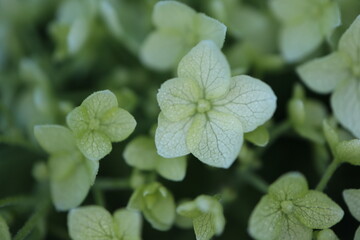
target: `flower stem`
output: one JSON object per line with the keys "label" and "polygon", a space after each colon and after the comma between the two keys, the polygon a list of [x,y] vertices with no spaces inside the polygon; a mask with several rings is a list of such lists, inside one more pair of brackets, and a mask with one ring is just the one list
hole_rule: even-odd
{"label": "flower stem", "polygon": [[291,128],[291,124],[290,121],[286,120],[284,120],[284,121],[274,126],[274,128],[270,130],[270,138],[268,144],[265,146],[267,147],[259,148],[257,152],[260,157],[272,144],[276,142],[277,139],[283,135]]}
{"label": "flower stem", "polygon": [[13,197],[8,197],[0,200],[0,208],[1,208],[14,205],[25,204],[30,204],[32,203],[34,199],[32,197],[22,196],[17,196]]}
{"label": "flower stem", "polygon": [[251,171],[245,170],[241,170],[240,173],[243,179],[248,183],[254,187],[258,190],[263,193],[267,193],[268,191],[268,183],[267,183],[260,177],[256,174]]}
{"label": "flower stem", "polygon": [[327,168],[320,181],[316,187],[315,190],[319,191],[323,191],[334,173],[339,166],[340,164],[335,158]]}
{"label": "flower stem", "polygon": [[95,187],[96,187],[102,190],[126,190],[131,189],[130,184],[128,179],[109,178],[100,178],[96,180]]}

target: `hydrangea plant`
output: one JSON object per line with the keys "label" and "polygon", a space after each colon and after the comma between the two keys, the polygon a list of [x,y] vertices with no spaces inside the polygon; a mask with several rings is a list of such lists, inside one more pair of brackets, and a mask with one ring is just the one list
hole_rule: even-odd
{"label": "hydrangea plant", "polygon": [[228,168],[238,156],[243,140],[243,134],[253,130],[271,117],[275,110],[276,104],[276,97],[268,85],[257,79],[244,75],[231,77],[229,66],[224,56],[216,45],[211,41],[202,41],[189,52],[181,61],[178,68],[178,78],[171,79],[162,84],[157,96],[161,111],[158,121],[158,126],[155,137],[156,146],[160,155],[167,158],[177,157],[192,153],[201,161],[209,165],[217,167]]}
{"label": "hydrangea plant", "polygon": [[86,197],[91,186],[94,182],[99,168],[99,162],[90,160],[83,156],[77,147],[74,136],[68,128],[57,125],[39,125],[34,128],[34,134],[40,145],[50,156],[48,165],[50,180],[51,196],[56,209],[61,210],[66,210],[79,206],[84,199]]}
{"label": "hydrangea plant", "polygon": [[143,62],[148,66],[154,69],[161,70],[167,70],[175,68],[181,58],[193,47],[201,40],[212,40],[220,48],[222,47],[225,39],[226,26],[215,19],[209,17],[202,13],[198,13],[186,5],[175,1],[160,1],[154,6],[153,17],[153,22],[157,29],[147,37],[140,52],[140,56]]}
{"label": "hydrangea plant", "polygon": [[77,145],[80,150],[87,158],[95,161],[100,159],[111,152],[112,149],[111,142],[118,142],[127,138],[133,131],[136,125],[136,122],[132,115],[122,108],[119,108],[116,96],[110,90],[105,90],[93,93],[83,101],[81,105],[73,110],[69,113],[66,120],[69,127],[74,133]]}
{"label": "hydrangea plant", "polygon": [[343,126],[353,133],[356,137],[360,137],[360,123],[358,120],[360,116],[360,106],[358,86],[358,82],[360,78],[360,58],[357,53],[360,47],[360,17],[358,17],[343,35],[340,40],[338,50],[322,58],[312,60],[300,66],[297,70],[301,78],[308,87],[317,92],[324,94],[332,92],[331,101],[331,107],[336,117]]}
{"label": "hydrangea plant", "polygon": [[[347,189],[343,191],[343,197],[348,207],[350,212],[354,218],[360,222],[360,189]],[[354,240],[359,240],[360,238],[360,225],[355,232]]]}
{"label": "hydrangea plant", "polygon": [[297,172],[291,172],[282,176],[269,187],[268,194],[262,197],[260,201],[255,208],[250,217],[248,230],[251,236],[259,240],[292,239],[311,240],[313,229],[327,229],[339,222],[342,218],[344,213],[342,209],[326,195],[321,192],[308,189],[307,181],[303,175]]}
{"label": "hydrangea plant", "polygon": [[138,212],[126,209],[120,209],[115,211],[112,216],[105,208],[98,206],[86,206],[84,207],[76,208],[71,210],[68,215],[68,225],[70,237],[74,240],[141,240],[142,221],[141,216]]}
{"label": "hydrangea plant", "polygon": [[1,236],[3,240],[11,240],[11,235],[9,231],[9,228],[5,220],[0,216],[0,236]]}
{"label": "hydrangea plant", "polygon": [[335,28],[340,25],[341,21],[339,8],[336,1],[332,0],[271,0],[269,3],[274,15],[278,18],[282,25],[279,42],[282,54],[287,61],[291,62],[299,60],[313,52],[323,41],[327,37],[329,37]]}

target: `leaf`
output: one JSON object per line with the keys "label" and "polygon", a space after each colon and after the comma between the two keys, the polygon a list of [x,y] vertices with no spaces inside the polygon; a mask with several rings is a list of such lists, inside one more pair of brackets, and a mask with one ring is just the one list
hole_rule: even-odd
{"label": "leaf", "polygon": [[85,156],[87,158],[94,161],[97,161],[101,159],[111,152],[112,148],[111,142],[110,140],[106,135],[99,131],[88,131],[82,135],[78,140],[77,143],[80,150]]}
{"label": "leaf", "polygon": [[360,87],[358,79],[350,79],[343,81],[341,85],[337,87],[331,97],[331,105],[335,116],[343,126],[347,129],[358,138],[360,137],[360,122],[358,121],[360,117]]}
{"label": "leaf", "polygon": [[266,146],[269,141],[269,133],[267,129],[263,125],[258,127],[253,131],[245,134],[245,139],[258,146],[262,146],[260,147]]}
{"label": "leaf", "polygon": [[121,141],[125,139],[134,131],[136,124],[136,122],[134,118],[130,113],[123,109],[119,108],[115,108],[110,110],[100,118],[100,126],[99,131],[101,131],[113,142],[117,142]]}
{"label": "leaf", "polygon": [[304,197],[294,200],[293,203],[295,207],[294,215],[306,226],[313,229],[323,229],[330,228],[341,220],[344,214],[343,210],[333,201],[326,195],[324,193],[310,190]]}
{"label": "leaf", "polygon": [[190,79],[196,81],[204,92],[204,96],[201,96],[205,99],[208,100],[217,98],[223,95],[228,91],[230,84],[230,70],[229,65],[225,57],[220,50],[214,43],[213,41],[205,40],[196,45],[187,55],[185,55],[182,59],[179,64],[178,69],[178,76],[181,78],[185,78]]}
{"label": "leaf", "polygon": [[256,239],[267,240],[279,239],[278,237],[280,233],[283,226],[282,224],[285,217],[281,210],[280,202],[268,195],[262,197],[260,201],[256,206],[251,215],[249,220],[248,231],[251,236]]}
{"label": "leaf", "polygon": [[80,153],[78,153],[71,155],[66,155],[50,158],[49,162],[50,180],[50,186],[52,199],[57,210],[61,210],[62,211],[71,209],[80,205],[87,195],[90,188],[94,181],[98,171],[99,166],[98,162],[85,159]]}
{"label": "leaf", "polygon": [[140,136],[131,141],[126,147],[123,153],[123,156],[127,164],[142,170],[152,170],[156,168],[157,162],[159,158],[159,156],[156,151],[155,145],[152,139],[148,137],[142,136]]}
{"label": "leaf", "polygon": [[244,75],[242,75],[233,77],[229,92],[222,98],[215,100],[213,104],[215,110],[228,113],[236,116],[241,121],[244,132],[248,132],[265,123],[274,113],[276,106],[276,97],[269,86],[260,80]]}
{"label": "leaf", "polygon": [[200,13],[196,15],[195,19],[195,23],[197,35],[198,40],[212,40],[220,49],[223,46],[225,39],[227,27],[216,19],[207,16],[204,14]]}
{"label": "leaf", "polygon": [[168,159],[170,158],[164,158],[160,157],[159,156],[158,161],[156,168],[159,174],[163,177],[170,180],[177,181],[181,181],[184,179],[186,172],[187,162],[185,157],[180,157],[174,158]]}
{"label": "leaf", "polygon": [[359,45],[360,37],[360,17],[358,16],[342,36],[339,42],[339,51],[340,51],[348,55],[351,59],[353,63],[354,64],[360,61],[360,55],[359,57],[358,53],[360,50],[360,43]]}
{"label": "leaf", "polygon": [[310,89],[319,93],[329,93],[333,91],[338,83],[346,79],[350,76],[348,71],[349,63],[347,58],[340,52],[335,52],[327,56],[309,61],[302,65],[297,68],[297,72],[300,76],[303,81]]}
{"label": "leaf", "polygon": [[70,130],[65,127],[58,125],[38,125],[34,127],[34,133],[37,140],[42,148],[46,151],[51,154],[63,152],[71,152],[77,150],[75,141],[73,136]]}
{"label": "leaf", "polygon": [[352,139],[354,140],[340,142],[336,147],[335,151],[337,159],[343,162],[346,162],[356,166],[360,166],[360,140],[358,139]]}
{"label": "leaf", "polygon": [[115,234],[119,240],[141,240],[142,219],[140,214],[136,211],[125,209],[120,209],[115,212],[113,217],[114,225],[114,230]]}
{"label": "leaf", "polygon": [[9,228],[5,220],[0,216],[0,236],[2,240],[11,240],[11,235],[9,231]]}
{"label": "leaf", "polygon": [[201,161],[213,167],[228,168],[236,159],[240,151],[243,141],[242,125],[238,119],[230,114],[212,111],[211,111],[206,114],[199,114],[194,117],[194,120],[187,134],[186,143],[191,153]]}
{"label": "leaf", "polygon": [[308,191],[308,187],[307,182],[305,178],[301,173],[297,172],[291,172],[283,175],[270,185],[269,190],[269,194],[276,199],[281,200],[279,201],[287,200],[291,200],[299,198],[304,196]]}
{"label": "leaf", "polygon": [[349,210],[353,217],[360,221],[360,189],[347,189],[343,191],[343,197],[347,206],[348,206]]}
{"label": "leaf", "polygon": [[161,110],[164,115],[168,119],[172,121],[178,121],[190,117],[196,113],[197,102],[200,98],[202,93],[200,88],[197,82],[189,79],[180,78],[176,78],[165,81],[161,86],[157,95],[157,99]]}
{"label": "leaf", "polygon": [[113,221],[112,217],[108,211],[101,207],[97,206],[85,206],[87,207],[82,207],[71,210],[68,215],[68,225],[70,237],[74,240],[113,240],[114,238]]}
{"label": "leaf", "polygon": [[187,147],[186,142],[186,134],[192,122],[191,118],[173,122],[169,120],[160,112],[158,119],[158,126],[156,130],[155,138],[155,142],[158,154],[166,158],[170,158],[182,156],[189,154],[190,152]]}

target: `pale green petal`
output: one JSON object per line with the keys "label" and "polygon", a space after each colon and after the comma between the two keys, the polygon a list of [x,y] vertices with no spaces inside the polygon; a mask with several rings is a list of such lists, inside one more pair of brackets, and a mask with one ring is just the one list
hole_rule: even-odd
{"label": "pale green petal", "polygon": [[359,226],[356,231],[355,233],[354,240],[360,240],[360,226]]}
{"label": "pale green petal", "polygon": [[276,17],[283,21],[289,22],[298,19],[304,18],[306,17],[306,13],[312,8],[312,5],[310,1],[288,0],[271,0],[270,2],[269,0],[271,10],[272,10]]}
{"label": "pale green petal", "polygon": [[280,37],[280,47],[283,57],[289,62],[293,62],[299,60],[312,52],[319,46],[323,39],[323,36],[318,22],[310,19],[306,19],[299,23],[284,26],[281,32]]}
{"label": "pale green petal", "polygon": [[280,239],[278,237],[282,228],[283,219],[285,216],[281,211],[280,202],[271,197],[267,195],[262,197],[259,203],[257,204],[250,217],[248,229],[249,234],[255,239],[264,240],[271,240]]}
{"label": "pale green petal", "polygon": [[208,99],[206,100],[217,98],[223,95],[228,91],[230,84],[231,79],[230,76],[230,70],[229,65],[225,57],[220,50],[214,43],[213,41],[206,40],[202,41],[197,45],[186,55],[182,59],[179,64],[178,70],[178,74],[180,78],[186,78],[197,81],[201,89],[205,92],[203,98]]}
{"label": "pale green petal", "polygon": [[211,166],[223,168],[229,168],[239,154],[243,141],[243,131],[241,122],[235,117],[229,114],[219,112],[211,111],[206,114],[199,114],[194,117],[194,120],[187,134],[186,143],[191,153],[201,161]]}
{"label": "pale green petal", "polygon": [[249,132],[245,134],[245,139],[250,142],[258,146],[262,146],[260,147],[266,146],[269,141],[269,133],[265,126],[262,126],[264,125],[258,127],[253,131]]}
{"label": "pale green petal", "polygon": [[158,154],[166,158],[170,158],[182,156],[189,154],[190,152],[187,147],[186,142],[186,134],[192,122],[191,118],[173,122],[169,120],[160,112],[158,120],[158,126],[156,130],[155,138],[155,142]]}
{"label": "pale green petal", "polygon": [[347,189],[343,191],[343,197],[347,205],[352,216],[358,220],[359,222],[360,220],[360,189]]}
{"label": "pale green petal", "polygon": [[158,160],[156,169],[161,176],[167,179],[175,181],[181,181],[184,179],[186,172],[187,162],[185,157],[180,157],[174,158],[168,159],[170,158],[165,158],[159,157]]}
{"label": "pale green petal", "polygon": [[312,60],[304,64],[297,68],[297,71],[304,83],[311,89],[319,93],[329,93],[334,90],[338,83],[346,79],[350,76],[350,72],[348,70],[348,66],[349,64],[345,56],[340,52],[335,52],[331,54],[322,58]]}
{"label": "pale green petal", "polygon": [[80,106],[75,108],[67,115],[66,120],[67,124],[72,131],[73,131],[76,136],[80,135],[87,131],[89,128],[89,123],[91,119],[88,112],[87,108],[83,107],[84,106]]}
{"label": "pale green petal", "polygon": [[57,210],[67,210],[79,206],[87,195],[89,190],[95,179],[99,166],[98,162],[86,160],[79,152],[78,154],[59,156],[50,158],[49,163],[51,196]]}
{"label": "pale green petal", "polygon": [[339,239],[336,235],[333,230],[329,229],[325,229],[320,231],[319,231],[317,235],[316,240],[339,240]]}
{"label": "pale green petal", "polygon": [[37,140],[42,148],[49,153],[53,154],[57,153],[66,152],[71,152],[77,149],[75,141],[73,136],[71,132],[68,128],[58,125],[38,125],[34,127],[34,133]]}
{"label": "pale green petal", "polygon": [[354,139],[347,141],[343,141],[338,144],[335,149],[336,158],[341,161],[349,163],[353,165],[360,166],[360,140],[358,139]]}
{"label": "pale green petal", "polygon": [[291,200],[299,198],[304,196],[308,191],[308,187],[307,182],[305,178],[301,173],[297,172],[291,172],[285,174],[278,178],[275,182],[270,185],[269,190],[269,194],[273,197],[279,200]]}
{"label": "pale green petal", "polygon": [[78,140],[77,138],[77,143],[78,147],[83,154],[84,154],[86,158],[96,161],[100,160],[101,159],[111,152],[112,148],[111,142],[109,138],[101,132],[97,131],[88,131],[82,135]]}
{"label": "pale green petal", "polygon": [[171,69],[175,67],[186,52],[188,47],[186,46],[185,37],[184,33],[178,33],[169,31],[161,30],[157,30],[149,35],[146,39],[141,48],[140,53],[140,57],[143,63],[148,66],[156,70],[163,71]]}
{"label": "pale green petal", "polygon": [[102,90],[104,91],[99,91],[95,92],[89,96],[82,102],[81,106],[85,107],[88,111],[90,119],[91,118],[99,118],[108,111],[113,108],[118,107],[118,102],[116,97],[111,91],[107,90]]}
{"label": "pale green petal", "polygon": [[71,210],[68,215],[68,226],[70,237],[74,240],[114,240],[113,219],[109,212],[102,207],[98,206],[87,206]]}
{"label": "pale green petal", "polygon": [[125,139],[135,130],[136,122],[134,118],[130,113],[123,109],[119,108],[113,108],[105,113],[100,119],[100,125],[99,130],[103,133],[113,142],[117,142],[121,141]]}
{"label": "pale green petal", "polygon": [[71,54],[74,54],[81,50],[89,37],[90,25],[89,19],[82,17],[81,17],[77,19],[71,24],[67,38],[67,43],[68,49]]}
{"label": "pale green petal", "polygon": [[11,240],[11,235],[9,231],[9,228],[5,220],[0,216],[0,235],[2,240]]}
{"label": "pale green petal", "polygon": [[157,154],[155,145],[154,140],[148,137],[140,136],[131,141],[126,147],[123,153],[123,156],[127,164],[142,170],[152,170],[156,168],[157,160],[161,157]]}
{"label": "pale green petal", "polygon": [[345,81],[339,86],[335,90],[331,97],[331,105],[335,116],[344,127],[346,128],[357,137],[359,138],[360,136],[360,85],[359,81],[356,79],[350,79]]}
{"label": "pale green petal", "polygon": [[306,226],[313,229],[323,229],[330,228],[341,220],[344,214],[343,210],[333,201],[325,194],[321,192],[315,191],[310,190],[304,197],[294,200],[293,203],[295,207],[294,215]]}
{"label": "pale green petal", "polygon": [[117,210],[114,214],[114,229],[115,233],[119,240],[141,240],[142,218],[140,213],[136,211],[125,209],[119,209],[121,210]]}
{"label": "pale green petal", "polygon": [[163,28],[180,30],[184,31],[184,33],[193,27],[193,23],[196,13],[193,9],[182,3],[175,1],[160,1],[154,6],[153,17],[153,21],[155,25],[159,28]]}
{"label": "pale green petal", "polygon": [[196,35],[199,41],[204,40],[211,40],[221,49],[223,45],[225,40],[226,30],[227,30],[226,26],[217,20],[213,18],[209,17],[204,14],[201,13],[196,15],[195,22],[195,26],[197,27],[196,32],[197,30],[197,35]]}
{"label": "pale green petal", "polygon": [[360,16],[358,16],[351,25],[342,36],[339,43],[339,51],[341,51],[349,55],[354,62],[359,62],[360,60],[359,52],[360,50]]}
{"label": "pale green petal", "polygon": [[278,239],[295,240],[311,240],[312,238],[312,234],[313,230],[305,226],[300,222],[292,215],[286,215],[283,219],[283,221],[281,225],[281,232]]}
{"label": "pale green petal", "polygon": [[117,6],[115,2],[108,0],[103,0],[99,2],[99,12],[109,30],[115,37],[120,38],[125,34],[121,23],[118,15],[117,8],[120,6]]}
{"label": "pale green petal", "polygon": [[191,116],[195,114],[196,110],[197,102],[200,98],[202,93],[200,88],[196,81],[190,79],[182,78],[176,78],[165,81],[161,86],[157,95],[157,99],[162,112],[166,117],[168,119],[172,121],[178,121]]}
{"label": "pale green petal", "polygon": [[270,87],[265,83],[259,80],[246,75],[241,75],[232,78],[232,84],[229,93],[224,98],[213,101],[214,109],[221,112],[225,112],[234,115],[241,121],[244,132],[248,132],[263,124],[271,118],[276,108],[276,97]]}
{"label": "pale green petal", "polygon": [[321,28],[324,35],[330,37],[331,34],[334,29],[341,24],[341,19],[340,10],[337,2],[335,1],[330,1],[326,3],[329,4],[325,7],[324,7],[321,19]]}

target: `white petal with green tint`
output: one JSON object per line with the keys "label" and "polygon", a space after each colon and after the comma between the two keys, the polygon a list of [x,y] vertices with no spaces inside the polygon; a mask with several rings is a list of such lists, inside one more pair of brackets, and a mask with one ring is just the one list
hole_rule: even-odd
{"label": "white petal with green tint", "polygon": [[213,103],[215,110],[228,113],[234,115],[241,121],[244,132],[248,132],[253,130],[267,121],[274,113],[276,106],[276,97],[269,86],[260,80],[245,75],[242,75],[231,78],[233,82],[228,93],[224,98],[218,99]]}
{"label": "white petal with green tint", "polygon": [[356,231],[355,233],[354,240],[360,240],[360,226],[359,226]]}
{"label": "white petal with green tint", "polygon": [[292,62],[299,60],[309,54],[317,48],[323,40],[323,36],[318,22],[309,19],[305,19],[305,20],[297,24],[285,25],[281,32],[280,39],[280,47],[282,54],[287,61]]}
{"label": "white petal with green tint", "polygon": [[304,197],[298,199],[293,201],[295,208],[294,215],[306,226],[313,229],[323,229],[330,228],[341,220],[344,214],[343,210],[333,201],[326,195],[324,193],[310,190]]}
{"label": "white petal with green tint", "polygon": [[201,90],[199,86],[196,81],[190,79],[182,78],[176,78],[165,81],[161,86],[157,95],[157,99],[162,112],[166,117],[168,119],[172,121],[177,121],[192,116],[196,111],[197,102],[200,98],[202,94]]}
{"label": "white petal with green tint", "polygon": [[112,217],[108,211],[101,207],[97,206],[88,206],[71,210],[68,215],[68,225],[70,237],[74,240],[113,240],[114,238],[113,221]]}
{"label": "white petal with green tint", "polygon": [[284,214],[281,211],[281,207],[279,202],[273,198],[267,195],[262,198],[253,211],[250,217],[248,231],[250,235],[256,239],[263,240],[272,240],[277,239],[283,226],[282,227],[283,218],[285,218]]}
{"label": "white petal with green tint", "polygon": [[211,40],[221,49],[223,45],[225,40],[226,30],[227,30],[226,26],[217,20],[213,18],[207,16],[204,14],[200,13],[196,16],[195,20],[195,24],[197,32],[197,36],[198,40]]}
{"label": "white petal with green tint", "polygon": [[329,93],[334,90],[337,85],[342,81],[347,79],[350,75],[348,68],[349,64],[349,60],[340,52],[335,52],[325,57],[313,60],[306,63],[297,68],[298,73],[305,84],[314,91],[321,93]]}
{"label": "white petal with green tint", "polygon": [[313,230],[305,226],[300,222],[292,215],[287,215],[281,220],[283,220],[281,224],[281,231],[279,237],[275,239],[298,240],[311,240],[312,238],[312,234]]}
{"label": "white petal with green tint", "polygon": [[359,122],[360,116],[360,84],[359,80],[355,79],[350,79],[345,81],[339,86],[335,90],[331,98],[331,105],[335,116],[344,127],[346,128],[357,137],[360,138],[360,120]]}
{"label": "white petal with green tint", "polygon": [[353,165],[360,166],[360,140],[358,139],[355,139],[347,141],[343,141],[339,143],[338,144],[335,149],[336,158],[341,161],[349,163]]}
{"label": "white petal with green tint", "polygon": [[347,189],[343,191],[343,197],[345,201],[347,206],[348,206],[349,210],[353,217],[360,221],[360,189]]}
{"label": "white petal with green tint", "polygon": [[141,240],[142,218],[140,213],[136,211],[125,209],[120,209],[115,212],[113,217],[114,219],[114,230],[115,234],[119,240]]}
{"label": "white petal with green tint", "polygon": [[339,51],[341,51],[346,53],[351,57],[354,62],[355,63],[360,61],[359,50],[360,52],[360,16],[358,16],[351,25],[342,36],[339,42]]}
{"label": "white petal with green tint", "polygon": [[296,199],[300,197],[303,197],[308,191],[308,187],[307,182],[305,178],[301,173],[295,172],[291,172],[281,176],[281,177],[277,179],[274,183],[270,185],[269,190],[269,194],[276,199],[281,200],[291,200]]}
{"label": "white petal with green tint", "polygon": [[77,143],[80,150],[85,156],[87,158],[92,160],[97,161],[101,159],[111,152],[112,148],[111,142],[110,140],[106,135],[99,131],[89,131],[85,133],[78,139]]}
{"label": "white petal with green tint", "polygon": [[156,168],[157,162],[160,157],[157,153],[156,150],[154,142],[151,138],[143,136],[140,136],[131,141],[126,147],[123,153],[123,156],[127,164],[142,170],[152,170]]}
{"label": "white petal with green tint", "polygon": [[9,228],[5,220],[0,216],[0,236],[2,240],[11,240],[11,235],[9,231]]}
{"label": "white petal with green tint", "polygon": [[182,33],[173,32],[164,30],[157,30],[149,35],[143,44],[141,48],[140,57],[143,63],[152,68],[157,70],[164,71],[170,69],[178,63],[186,50],[185,37]]}
{"label": "white petal with green tint", "polygon": [[38,125],[34,127],[34,133],[37,140],[42,148],[49,153],[54,154],[52,153],[71,152],[77,150],[76,145],[73,134],[71,132],[68,128],[58,125]]}
{"label": "white petal with green tint", "polygon": [[90,118],[95,117],[100,117],[104,114],[109,110],[113,108],[118,107],[118,104],[116,96],[110,91],[108,90],[102,90],[104,91],[99,91],[95,92],[89,96],[82,102],[81,106],[85,107],[88,110]]}
{"label": "white petal with green tint", "polygon": [[230,70],[229,65],[225,57],[220,50],[213,41],[207,40],[202,41],[197,45],[186,55],[182,59],[179,64],[178,70],[178,74],[180,78],[187,78],[192,80],[197,81],[204,93],[203,97],[207,100],[217,98],[223,95],[228,91],[230,84]]}
{"label": "white petal with green tint", "polygon": [[81,17],[77,19],[71,24],[67,38],[67,45],[70,53],[73,54],[77,53],[83,47],[87,40],[89,36],[90,28],[90,24],[89,19],[88,19],[84,17]]}
{"label": "white petal with green tint", "polygon": [[305,17],[305,13],[311,10],[312,5],[309,1],[301,0],[272,0],[270,1],[269,1],[271,9],[274,13],[276,17],[283,21],[289,21]]}
{"label": "white petal with green tint", "polygon": [[158,126],[156,130],[155,139],[156,146],[158,154],[166,158],[170,158],[182,156],[189,154],[190,152],[187,147],[186,142],[186,134],[192,122],[192,118],[186,119],[179,121],[173,122],[169,120],[160,112],[158,120]]}
{"label": "white petal with green tint", "polygon": [[163,158],[159,156],[156,168],[159,174],[163,177],[170,180],[177,181],[181,181],[184,179],[186,172],[187,162],[185,157],[180,157],[174,158],[168,159],[170,158]]}
{"label": "white petal with green tint", "polygon": [[206,114],[199,114],[194,117],[194,120],[187,134],[186,143],[191,153],[201,161],[211,166],[225,168],[229,168],[232,163],[234,162],[238,155],[243,142],[243,131],[241,122],[235,117],[229,114],[219,112],[211,111]]}
{"label": "white petal with green tint", "polygon": [[250,142],[258,146],[264,147],[269,141],[269,133],[265,126],[263,125],[261,126],[260,126],[253,131],[249,132],[245,134],[245,139]]}
{"label": "white petal with green tint", "polygon": [[317,235],[316,240],[339,240],[339,239],[336,235],[332,229],[326,229],[319,231]]}
{"label": "white petal with green tint", "polygon": [[67,115],[66,120],[67,124],[72,131],[74,132],[75,136],[76,136],[80,135],[84,133],[89,129],[90,121],[92,117],[89,114],[89,113],[88,109],[82,106],[80,106],[75,108]]}
{"label": "white petal with green tint", "polygon": [[321,20],[321,28],[324,35],[330,37],[331,34],[334,29],[341,24],[341,16],[339,7],[337,2],[335,1],[330,1],[326,4],[328,5],[321,10],[323,10]]}
{"label": "white petal with green tint", "polygon": [[121,141],[125,139],[134,131],[136,124],[136,122],[134,118],[130,113],[123,109],[119,108],[113,108],[105,113],[100,119],[100,125],[99,130],[103,133],[113,142],[117,142]]}
{"label": "white petal with green tint", "polygon": [[193,27],[193,19],[197,13],[193,9],[182,3],[175,1],[161,1],[154,5],[153,17],[153,21],[155,25],[159,28],[172,29],[180,30],[184,31],[184,33]]}

